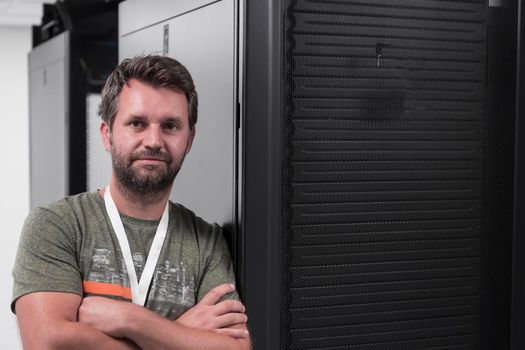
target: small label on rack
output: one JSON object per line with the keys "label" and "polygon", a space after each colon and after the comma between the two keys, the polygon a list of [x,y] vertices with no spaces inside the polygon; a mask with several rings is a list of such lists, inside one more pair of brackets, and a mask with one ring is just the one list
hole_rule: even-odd
{"label": "small label on rack", "polygon": [[163,37],[163,55],[167,55],[169,51],[169,24],[165,24],[164,26]]}

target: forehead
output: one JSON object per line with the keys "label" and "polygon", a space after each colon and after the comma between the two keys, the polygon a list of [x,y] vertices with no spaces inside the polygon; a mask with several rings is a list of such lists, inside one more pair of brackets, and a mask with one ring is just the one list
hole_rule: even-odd
{"label": "forehead", "polygon": [[136,79],[130,79],[123,87],[119,97],[119,106],[116,117],[129,115],[138,114],[143,117],[153,116],[160,116],[167,115],[173,117],[183,117],[186,121],[188,118],[188,102],[184,93],[178,89],[170,89],[162,87],[154,87],[151,85],[140,81]]}

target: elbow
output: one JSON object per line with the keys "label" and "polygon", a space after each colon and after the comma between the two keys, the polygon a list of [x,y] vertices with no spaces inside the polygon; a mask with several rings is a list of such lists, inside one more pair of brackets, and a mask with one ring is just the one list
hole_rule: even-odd
{"label": "elbow", "polygon": [[29,334],[22,335],[22,341],[24,350],[64,350],[73,348],[72,347],[71,339],[75,336],[75,332],[68,331],[68,324],[57,323],[51,323],[44,327],[40,331]]}
{"label": "elbow", "polygon": [[48,331],[44,339],[44,344],[46,345],[46,349],[53,350],[71,349],[71,345],[70,340],[71,335],[66,332],[62,330],[58,329],[58,327],[49,327],[54,329]]}
{"label": "elbow", "polygon": [[33,346],[26,346],[26,342],[24,342],[24,350],[35,350],[39,349],[46,350],[56,350],[63,349],[65,343],[58,336],[57,332],[54,331],[44,334],[44,336],[38,337],[37,344]]}
{"label": "elbow", "polygon": [[249,337],[245,339],[237,339],[238,345],[237,349],[240,350],[252,350],[252,343]]}

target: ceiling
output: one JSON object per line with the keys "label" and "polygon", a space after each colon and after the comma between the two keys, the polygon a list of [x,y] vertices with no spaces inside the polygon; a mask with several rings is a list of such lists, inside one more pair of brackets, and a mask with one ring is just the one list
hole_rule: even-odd
{"label": "ceiling", "polygon": [[54,0],[0,0],[0,27],[5,26],[25,27],[33,25],[40,24],[42,15],[43,3],[54,3]]}

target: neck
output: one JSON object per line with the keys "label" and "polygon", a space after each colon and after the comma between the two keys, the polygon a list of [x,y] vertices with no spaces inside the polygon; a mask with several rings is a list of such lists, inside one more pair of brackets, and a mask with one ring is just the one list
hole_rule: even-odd
{"label": "neck", "polygon": [[159,220],[163,213],[171,191],[171,187],[164,192],[160,193],[156,196],[148,196],[144,198],[138,194],[135,194],[128,191],[125,191],[114,177],[112,177],[110,183],[111,195],[119,212],[124,215],[143,220]]}

